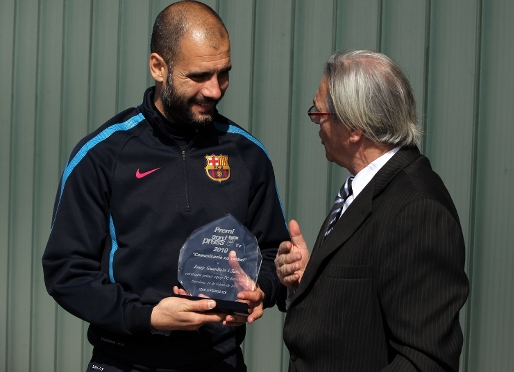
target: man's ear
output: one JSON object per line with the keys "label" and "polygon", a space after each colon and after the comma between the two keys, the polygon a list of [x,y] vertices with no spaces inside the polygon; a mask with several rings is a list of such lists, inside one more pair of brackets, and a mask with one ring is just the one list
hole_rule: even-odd
{"label": "man's ear", "polygon": [[350,130],[349,131],[350,134],[349,139],[350,143],[352,143],[354,144],[360,141],[363,136],[363,131],[360,129],[352,129]]}
{"label": "man's ear", "polygon": [[167,65],[164,60],[159,54],[155,53],[151,53],[149,60],[149,64],[150,72],[154,80],[158,83],[163,83],[166,79],[168,74],[168,70]]}

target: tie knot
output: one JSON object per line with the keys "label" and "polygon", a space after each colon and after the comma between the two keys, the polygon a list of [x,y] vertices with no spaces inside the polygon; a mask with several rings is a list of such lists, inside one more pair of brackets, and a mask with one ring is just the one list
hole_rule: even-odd
{"label": "tie knot", "polygon": [[352,184],[354,176],[350,176],[352,177],[348,177],[346,181],[340,189],[336,198],[334,201],[332,208],[329,215],[329,220],[325,234],[326,237],[330,233],[338,219],[343,208],[345,202],[348,197],[353,194]]}
{"label": "tie knot", "polygon": [[339,196],[343,199],[346,200],[349,196],[353,194],[352,184],[353,182],[354,177],[348,177],[346,181],[341,188],[339,192]]}

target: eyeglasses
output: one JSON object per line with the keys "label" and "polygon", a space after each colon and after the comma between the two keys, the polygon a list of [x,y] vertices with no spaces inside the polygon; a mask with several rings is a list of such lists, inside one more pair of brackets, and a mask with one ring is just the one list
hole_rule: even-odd
{"label": "eyeglasses", "polygon": [[315,105],[314,105],[309,108],[308,113],[307,113],[310,119],[313,123],[320,124],[320,120],[322,116],[328,116],[332,115],[332,113],[322,112],[317,111]]}

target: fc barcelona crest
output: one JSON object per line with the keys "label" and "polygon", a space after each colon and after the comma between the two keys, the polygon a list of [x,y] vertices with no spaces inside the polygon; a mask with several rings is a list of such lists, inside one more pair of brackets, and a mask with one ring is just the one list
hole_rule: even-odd
{"label": "fc barcelona crest", "polygon": [[230,167],[228,163],[228,156],[224,155],[216,155],[212,154],[214,155],[209,155],[205,156],[207,163],[205,168],[206,172],[210,179],[220,182],[227,180],[230,176]]}

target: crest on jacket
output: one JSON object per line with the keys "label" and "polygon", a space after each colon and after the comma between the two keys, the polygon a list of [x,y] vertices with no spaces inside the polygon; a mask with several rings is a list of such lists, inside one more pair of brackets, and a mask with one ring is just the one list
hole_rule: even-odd
{"label": "crest on jacket", "polygon": [[227,180],[230,176],[230,167],[228,161],[228,156],[224,155],[216,155],[212,154],[214,155],[209,155],[205,156],[207,163],[205,168],[206,172],[210,179],[220,182]]}

